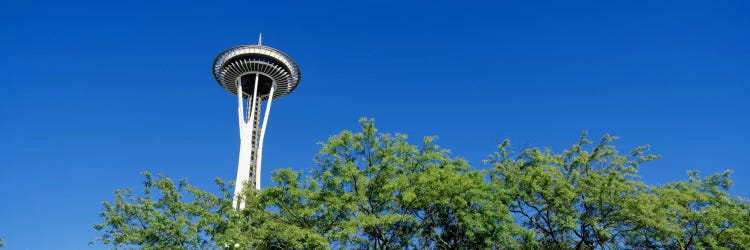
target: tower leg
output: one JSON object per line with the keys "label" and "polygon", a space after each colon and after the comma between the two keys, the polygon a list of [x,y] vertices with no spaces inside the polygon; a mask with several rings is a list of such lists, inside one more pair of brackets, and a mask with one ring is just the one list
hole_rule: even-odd
{"label": "tower leg", "polygon": [[260,190],[260,176],[262,160],[262,153],[265,133],[267,126],[268,119],[270,112],[274,93],[276,85],[274,81],[272,84],[267,102],[261,129],[260,133],[260,137],[258,149],[256,166],[255,187],[258,190]]}

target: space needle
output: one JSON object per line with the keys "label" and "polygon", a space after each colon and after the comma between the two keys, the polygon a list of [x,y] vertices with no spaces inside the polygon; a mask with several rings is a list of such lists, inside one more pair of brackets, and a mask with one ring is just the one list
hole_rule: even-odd
{"label": "space needle", "polygon": [[[298,86],[300,79],[300,69],[294,60],[282,51],[262,45],[262,34],[257,45],[242,45],[230,48],[219,54],[213,62],[213,75],[220,86],[229,92],[237,96],[237,104],[240,138],[240,147],[236,181],[233,199],[233,207],[237,209],[244,209],[245,203],[239,200],[246,183],[260,191],[260,176],[261,170],[264,138],[271,109],[272,101],[290,93]],[[261,122],[261,102],[265,102],[263,118]]]}

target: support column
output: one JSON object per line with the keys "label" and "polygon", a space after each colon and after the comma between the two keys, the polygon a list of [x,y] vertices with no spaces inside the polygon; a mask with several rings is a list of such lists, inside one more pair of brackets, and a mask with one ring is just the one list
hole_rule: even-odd
{"label": "support column", "polygon": [[270,91],[266,105],[266,109],[265,109],[263,121],[260,133],[260,138],[259,142],[256,166],[257,167],[255,179],[255,188],[260,191],[260,176],[262,160],[262,153],[265,133],[266,131],[268,119],[270,112],[274,93],[276,85],[274,81],[272,83]]}

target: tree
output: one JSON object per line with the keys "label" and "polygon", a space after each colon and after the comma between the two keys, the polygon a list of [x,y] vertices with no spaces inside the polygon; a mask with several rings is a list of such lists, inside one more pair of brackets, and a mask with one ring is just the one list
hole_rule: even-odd
{"label": "tree", "polygon": [[647,194],[650,202],[642,205],[647,207],[650,212],[641,214],[635,218],[635,231],[628,235],[628,243],[637,247],[670,249],[750,249],[750,208],[747,201],[736,197],[730,197],[726,192],[732,184],[729,178],[730,171],[712,175],[704,178],[700,177],[697,172],[692,171],[687,174],[690,180],[666,184],[662,187],[655,187]]}
{"label": "tree", "polygon": [[359,132],[344,131],[329,138],[315,158],[316,167],[310,173],[281,169],[273,173],[273,184],[259,192],[248,186],[241,198],[247,205],[241,212],[231,208],[231,196],[227,185],[217,179],[219,195],[190,186],[183,180],[175,182],[168,178],[145,173],[144,196],[134,196],[131,189],[116,190],[114,203],[104,202],[103,222],[94,227],[103,234],[97,241],[115,248],[172,249],[236,248],[249,249],[478,249],[746,249],[750,248],[750,207],[747,200],[727,195],[731,182],[728,172],[702,178],[695,172],[689,172],[689,180],[659,186],[645,185],[637,175],[640,165],[659,157],[645,153],[648,147],[639,147],[627,154],[620,154],[613,145],[616,137],[605,135],[596,145],[583,134],[577,143],[558,154],[549,149],[529,148],[513,154],[508,141],[503,142],[487,162],[490,168],[474,170],[464,159],[451,156],[449,152],[434,144],[435,137],[425,137],[419,145],[409,145],[407,136],[378,133],[372,120],[362,119]]}
{"label": "tree", "polygon": [[508,150],[510,144],[507,140],[499,146],[499,152],[492,156],[488,162],[494,165],[491,182],[499,190],[504,190],[511,195],[510,210],[516,217],[519,224],[534,232],[534,240],[525,244],[552,249],[570,248],[603,249],[618,248],[628,228],[622,223],[628,221],[629,210],[623,209],[639,203],[638,194],[644,191],[646,186],[639,181],[636,176],[638,164],[658,158],[644,153],[645,147],[639,147],[627,155],[620,155],[610,143],[617,138],[607,135],[590,151],[586,151],[586,146],[594,143],[587,139],[585,132],[577,144],[559,154],[554,154],[551,149],[543,149],[534,148],[525,150],[515,157]]}
{"label": "tree", "polygon": [[[197,249],[215,246],[217,231],[222,233],[228,225],[228,218],[231,212],[231,197],[226,185],[217,178],[217,183],[220,189],[220,196],[200,189],[188,184],[184,178],[176,183],[171,179],[161,176],[153,176],[148,172],[144,172],[144,186],[143,197],[134,196],[131,189],[123,189],[115,191],[115,199],[113,203],[103,202],[104,210],[101,214],[105,221],[93,227],[102,234],[97,240],[114,248],[127,247],[137,247],[143,249]],[[152,198],[156,194],[160,198]]]}
{"label": "tree", "polygon": [[308,228],[326,237],[334,247],[355,248],[388,249],[409,247],[426,248],[454,248],[513,244],[513,233],[521,229],[511,223],[504,197],[490,192],[489,186],[484,180],[485,172],[473,170],[463,159],[450,157],[447,150],[443,150],[432,143],[435,137],[425,137],[420,146],[410,145],[405,135],[378,134],[372,120],[361,120],[362,131],[355,133],[345,131],[331,138],[324,144],[316,159],[318,167],[307,181],[301,184],[299,174],[284,169],[276,177],[279,187],[271,187],[264,190],[280,209],[280,216],[287,219],[288,223]]}
{"label": "tree", "polygon": [[648,146],[639,147],[628,154],[622,155],[610,144],[617,138],[607,135],[588,152],[585,147],[593,144],[584,134],[578,142],[560,154],[555,154],[549,149],[532,148],[523,151],[515,157],[508,150],[510,144],[507,140],[499,146],[498,153],[491,156],[489,162],[494,165],[491,181],[497,190],[504,190],[511,195],[510,210],[515,216],[517,223],[534,232],[533,240],[523,243],[528,246],[549,249],[614,249],[618,248],[651,249],[746,249],[750,248],[750,212],[747,201],[728,196],[726,192],[730,186],[729,171],[702,179],[694,172],[689,172],[690,181],[671,183],[660,187],[646,185],[639,180],[637,172],[640,164],[659,158],[645,153]]}

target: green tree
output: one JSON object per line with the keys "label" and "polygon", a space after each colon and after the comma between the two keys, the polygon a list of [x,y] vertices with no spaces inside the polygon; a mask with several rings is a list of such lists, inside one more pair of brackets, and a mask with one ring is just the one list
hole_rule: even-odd
{"label": "green tree", "polygon": [[487,162],[492,166],[486,169],[473,169],[464,159],[451,156],[449,152],[434,144],[435,137],[425,137],[419,145],[409,144],[406,135],[378,133],[373,121],[362,119],[360,132],[344,131],[329,138],[315,158],[316,167],[310,173],[281,169],[272,173],[273,184],[260,191],[247,187],[241,197],[248,205],[241,211],[232,210],[229,186],[218,179],[219,195],[199,189],[182,180],[175,182],[168,178],[145,173],[144,194],[136,197],[130,189],[116,190],[114,203],[104,202],[103,222],[94,227],[102,233],[99,242],[117,248],[172,249],[236,248],[247,249],[566,249],[750,249],[750,207],[747,201],[727,194],[731,181],[727,172],[702,178],[691,171],[688,180],[659,186],[646,185],[638,177],[640,164],[659,158],[646,153],[647,147],[639,147],[627,154],[620,154],[612,144],[617,139],[606,134],[596,145],[583,135],[578,142],[559,154],[550,149],[528,148],[517,154],[510,152],[510,142],[504,141]]}
{"label": "green tree", "polygon": [[324,144],[316,159],[318,167],[307,182],[298,185],[300,174],[293,174],[287,170],[278,176],[281,186],[265,189],[275,195],[278,207],[282,208],[282,215],[298,219],[302,213],[305,219],[295,224],[302,226],[309,225],[330,240],[333,246],[379,249],[388,249],[409,247],[428,248],[450,248],[488,246],[500,244],[508,246],[513,245],[512,233],[521,229],[514,226],[507,210],[505,195],[490,192],[490,187],[484,180],[485,172],[473,170],[464,159],[450,157],[448,152],[433,144],[434,137],[425,137],[419,146],[409,144],[405,135],[378,134],[372,120],[361,120],[362,130],[356,133],[345,131],[331,138]]}
{"label": "green tree", "polygon": [[97,240],[114,248],[122,248],[135,247],[142,249],[198,249],[206,247],[214,247],[217,231],[222,233],[228,225],[228,216],[227,212],[231,212],[231,198],[226,185],[220,180],[216,179],[222,195],[218,196],[188,184],[184,178],[175,183],[172,179],[161,176],[153,176],[147,172],[143,172],[145,178],[143,196],[134,196],[131,189],[115,190],[115,199],[113,203],[103,202],[104,210],[100,215],[105,221],[93,227],[102,234]]}
{"label": "green tree", "polygon": [[628,221],[629,211],[622,208],[639,203],[638,194],[644,191],[646,186],[638,180],[636,175],[639,164],[658,158],[644,153],[645,147],[639,147],[627,155],[620,155],[611,144],[616,138],[606,134],[602,139],[589,153],[585,147],[594,143],[587,139],[585,132],[577,144],[559,154],[553,153],[551,149],[526,149],[516,156],[508,151],[510,144],[507,140],[499,146],[499,152],[491,156],[488,162],[494,165],[491,182],[499,190],[504,190],[511,195],[510,210],[514,215],[517,223],[534,232],[533,240],[525,243],[531,246],[553,249],[571,248],[602,249],[618,248],[628,229],[624,222]]}
{"label": "green tree", "polygon": [[732,183],[729,177],[729,171],[702,178],[696,172],[690,171],[689,180],[667,184],[661,187],[655,187],[647,194],[649,203],[641,204],[647,212],[635,217],[634,224],[636,230],[629,234],[627,239],[629,244],[637,247],[667,249],[750,249],[750,208],[747,201],[736,197],[730,197],[726,192]]}
{"label": "green tree", "polygon": [[618,248],[649,249],[748,249],[750,242],[750,212],[747,201],[728,196],[727,191],[731,184],[728,171],[702,179],[694,172],[689,173],[690,181],[671,183],[660,187],[646,185],[640,181],[637,172],[640,164],[659,158],[645,153],[647,146],[639,147],[627,154],[619,154],[612,144],[616,137],[605,135],[600,142],[594,145],[584,134],[577,144],[559,154],[553,153],[551,149],[528,148],[516,156],[507,150],[511,144],[506,140],[488,161],[494,165],[491,181],[497,190],[504,190],[511,196],[510,209],[518,223],[535,234],[531,241],[525,241],[523,245],[546,249],[614,249]]}

